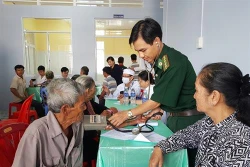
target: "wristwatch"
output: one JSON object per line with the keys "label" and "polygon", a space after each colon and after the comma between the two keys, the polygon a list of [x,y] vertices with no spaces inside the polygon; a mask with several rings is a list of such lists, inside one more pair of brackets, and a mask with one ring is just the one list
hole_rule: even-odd
{"label": "wristwatch", "polygon": [[130,118],[133,116],[133,112],[132,114],[131,110],[130,109],[127,113],[129,119]]}

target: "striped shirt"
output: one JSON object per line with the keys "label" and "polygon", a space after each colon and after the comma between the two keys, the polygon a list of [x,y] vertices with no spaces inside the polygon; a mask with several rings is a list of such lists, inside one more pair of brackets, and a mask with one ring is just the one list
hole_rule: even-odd
{"label": "striped shirt", "polygon": [[103,84],[103,86],[107,86],[111,94],[114,94],[112,93],[116,90],[117,86],[116,80],[112,77],[111,76],[110,74],[108,77],[104,79]]}
{"label": "striped shirt", "polygon": [[139,67],[139,63],[135,62],[133,62],[131,66],[128,68],[133,68],[133,69],[135,72],[134,76],[134,80],[138,80],[138,75],[141,70]]}

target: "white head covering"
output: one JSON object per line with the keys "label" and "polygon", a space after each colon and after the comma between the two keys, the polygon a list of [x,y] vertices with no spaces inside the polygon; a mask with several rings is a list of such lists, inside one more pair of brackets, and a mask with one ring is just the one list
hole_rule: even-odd
{"label": "white head covering", "polygon": [[128,74],[134,76],[134,71],[130,69],[124,69],[123,72],[123,74]]}

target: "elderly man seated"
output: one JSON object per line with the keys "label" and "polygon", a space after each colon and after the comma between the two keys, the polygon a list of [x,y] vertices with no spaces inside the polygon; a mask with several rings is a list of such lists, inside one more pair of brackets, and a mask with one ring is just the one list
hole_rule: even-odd
{"label": "elderly man seated", "polygon": [[84,94],[84,90],[82,86],[74,81],[66,78],[61,78],[50,81],[52,82],[47,86],[48,96],[47,102],[49,107],[48,115],[33,122],[26,130],[18,146],[13,164],[14,167],[53,166],[82,166],[83,158],[83,134],[84,130],[82,121],[83,115],[82,111],[86,109]]}

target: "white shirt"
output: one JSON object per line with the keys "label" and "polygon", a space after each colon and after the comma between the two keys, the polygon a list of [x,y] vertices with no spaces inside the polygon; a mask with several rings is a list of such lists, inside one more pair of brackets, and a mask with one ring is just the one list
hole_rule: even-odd
{"label": "white shirt", "polygon": [[[139,97],[140,91],[140,86],[138,81],[133,81],[131,82],[128,92],[130,97],[131,91],[133,89],[134,89],[137,97],[138,95]],[[124,91],[125,87],[125,85],[126,84],[122,83],[121,84],[117,86],[117,88],[113,94],[112,96],[111,94],[107,97],[111,97],[115,98],[119,96],[120,95],[120,91]]]}
{"label": "white shirt", "polygon": [[[147,93],[149,93],[149,99],[150,99],[154,91],[153,90],[153,89],[155,85],[150,85],[150,86],[146,88]],[[150,88],[150,93],[149,91]]]}
{"label": "white shirt", "polygon": [[42,78],[40,75],[36,78],[36,84],[41,84],[47,80],[45,74]]}

